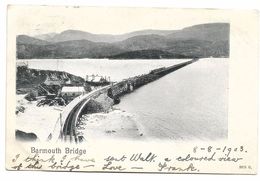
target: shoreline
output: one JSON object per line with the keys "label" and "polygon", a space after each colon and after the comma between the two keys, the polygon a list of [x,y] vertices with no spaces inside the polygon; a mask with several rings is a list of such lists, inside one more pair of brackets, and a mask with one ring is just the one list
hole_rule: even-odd
{"label": "shoreline", "polygon": [[[137,122],[135,116],[125,111],[112,106],[107,112],[94,113],[88,114],[83,114],[79,121],[84,124],[79,124],[76,129],[79,135],[83,135],[85,140],[92,139],[136,139],[145,139],[145,134],[143,129]],[[27,133],[31,133],[35,134],[40,142],[48,140],[49,135],[53,132],[58,125],[59,114],[64,107],[56,106],[50,106],[46,105],[40,107],[36,106],[37,101],[28,101],[23,97],[26,95],[21,95],[17,94],[17,106],[24,106],[24,112],[19,112],[16,116],[16,130],[18,130]]]}
{"label": "shoreline", "polygon": [[141,139],[145,139],[144,133],[142,129],[136,124],[136,120],[135,116],[131,114],[121,110],[115,109],[113,107],[113,110],[111,110],[107,113],[100,113],[88,114],[82,115],[81,119],[81,123],[82,123],[77,129],[80,135],[82,135],[86,141],[89,139],[136,139],[134,140]]}

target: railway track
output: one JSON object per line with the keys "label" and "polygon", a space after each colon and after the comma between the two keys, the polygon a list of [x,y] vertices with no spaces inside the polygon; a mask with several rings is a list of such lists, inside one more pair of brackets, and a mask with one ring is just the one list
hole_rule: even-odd
{"label": "railway track", "polygon": [[76,130],[76,125],[79,119],[80,114],[86,105],[91,99],[96,97],[105,92],[110,88],[110,86],[106,86],[102,88],[89,93],[89,94],[86,95],[81,97],[80,101],[77,102],[72,108],[66,116],[65,114],[64,122],[61,134],[59,137],[64,141],[66,142],[68,141],[72,143],[78,143],[79,141],[79,139]]}

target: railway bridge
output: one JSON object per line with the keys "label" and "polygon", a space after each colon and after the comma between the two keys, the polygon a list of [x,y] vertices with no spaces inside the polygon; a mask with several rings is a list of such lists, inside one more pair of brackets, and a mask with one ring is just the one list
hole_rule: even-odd
{"label": "railway bridge", "polygon": [[52,133],[51,140],[59,140],[67,142],[75,143],[79,143],[81,140],[78,134],[77,135],[76,125],[79,120],[81,114],[88,102],[92,99],[94,99],[100,95],[106,93],[110,97],[114,99],[119,99],[119,97],[131,92],[140,87],[158,79],[168,74],[199,60],[195,58],[191,60],[183,63],[178,64],[168,67],[162,67],[151,71],[147,74],[142,75],[129,78],[116,83],[105,86],[99,89],[93,91],[87,94],[82,95],[76,98],[71,102],[67,105],[60,115],[57,122],[61,123],[58,127],[56,124],[55,129],[61,128],[58,132],[57,130]]}

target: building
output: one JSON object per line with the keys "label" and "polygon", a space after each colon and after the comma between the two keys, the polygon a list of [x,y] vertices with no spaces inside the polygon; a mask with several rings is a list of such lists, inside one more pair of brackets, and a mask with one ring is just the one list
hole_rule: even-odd
{"label": "building", "polygon": [[86,83],[87,83],[92,86],[102,86],[110,84],[110,79],[109,75],[108,77],[104,76],[103,78],[103,76],[95,75],[90,75],[92,76],[86,75]]}
{"label": "building", "polygon": [[64,97],[75,97],[81,95],[85,93],[85,90],[83,86],[63,86],[61,90],[61,96]]}

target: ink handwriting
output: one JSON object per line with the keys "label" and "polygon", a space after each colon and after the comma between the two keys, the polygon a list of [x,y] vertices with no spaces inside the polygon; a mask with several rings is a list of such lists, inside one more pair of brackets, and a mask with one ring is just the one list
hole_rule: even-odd
{"label": "ink handwriting", "polygon": [[50,155],[46,154],[42,155],[38,153],[27,156],[24,156],[19,153],[14,155],[11,161],[11,168],[15,170],[38,170],[45,169],[59,171],[79,171],[92,170],[114,171],[118,172],[125,171],[140,171],[153,170],[159,172],[201,172],[202,168],[200,167],[201,163],[215,163],[217,164],[230,162],[239,169],[253,169],[250,164],[246,165],[242,162],[248,153],[244,146],[230,147],[226,146],[222,147],[217,147],[209,146],[205,147],[195,146],[188,152],[182,152],[179,154],[173,153],[166,156],[151,151],[149,152],[142,152],[118,154],[110,154],[106,155],[102,158],[88,157],[87,154],[68,154],[60,155],[54,154]]}

